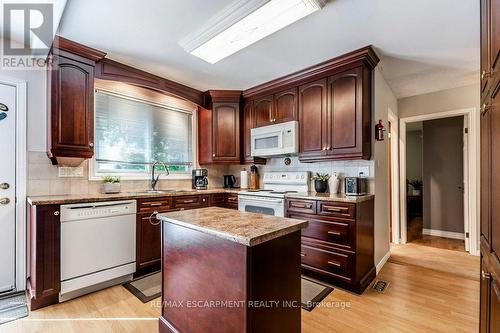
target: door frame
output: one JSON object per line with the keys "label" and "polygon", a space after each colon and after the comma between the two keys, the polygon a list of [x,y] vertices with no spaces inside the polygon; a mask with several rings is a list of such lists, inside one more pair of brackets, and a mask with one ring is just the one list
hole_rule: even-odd
{"label": "door frame", "polygon": [[[479,143],[479,114],[475,108],[467,108],[423,115],[400,118],[399,127],[400,133],[406,133],[406,124],[411,122],[431,120],[459,116],[464,116],[464,123],[469,123],[467,141],[463,144],[467,146],[467,170],[464,170],[464,233],[469,232],[469,253],[473,255],[479,255],[479,211],[478,207],[479,203],[479,178],[480,164],[478,152],[480,148]],[[400,175],[399,179],[400,229],[401,233],[400,238],[400,242],[404,245],[407,241],[407,232],[406,175],[406,135],[400,135],[399,140],[399,161]],[[475,220],[477,223],[470,223]]]}
{"label": "door frame", "polygon": [[26,289],[27,272],[26,271],[27,253],[26,249],[27,231],[26,224],[27,226],[26,214],[27,210],[26,199],[27,175],[27,115],[27,85],[26,81],[21,80],[2,75],[0,78],[0,84],[9,85],[16,88],[16,178],[15,182],[16,194],[15,203],[16,209],[15,242],[16,246],[15,253],[15,291],[21,291]]}

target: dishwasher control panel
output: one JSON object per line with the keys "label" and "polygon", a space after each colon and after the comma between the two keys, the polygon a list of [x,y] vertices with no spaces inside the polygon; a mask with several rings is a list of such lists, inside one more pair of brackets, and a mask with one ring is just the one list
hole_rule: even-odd
{"label": "dishwasher control panel", "polygon": [[64,205],[61,206],[61,222],[88,219],[94,219],[113,216],[136,214],[136,207],[137,205],[135,200],[129,200],[125,201],[101,202]]}

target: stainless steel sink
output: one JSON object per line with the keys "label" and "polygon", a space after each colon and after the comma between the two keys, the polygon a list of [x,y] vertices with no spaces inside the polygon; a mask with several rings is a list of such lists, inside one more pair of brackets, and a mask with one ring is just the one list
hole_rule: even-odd
{"label": "stainless steel sink", "polygon": [[164,194],[178,192],[178,190],[174,189],[168,189],[166,190],[149,190],[136,192],[134,193],[141,194]]}

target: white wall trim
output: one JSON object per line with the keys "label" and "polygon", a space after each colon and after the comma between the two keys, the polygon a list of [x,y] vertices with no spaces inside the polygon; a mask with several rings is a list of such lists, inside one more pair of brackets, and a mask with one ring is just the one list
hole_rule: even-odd
{"label": "white wall trim", "polygon": [[11,85],[16,87],[16,185],[16,228],[15,271],[15,277],[16,291],[21,291],[26,289],[27,272],[26,271],[26,255],[27,257],[26,246],[27,233],[26,224],[26,209],[27,165],[27,83],[25,81],[4,76],[0,77],[0,83]]}
{"label": "white wall trim", "polygon": [[378,275],[380,271],[389,259],[391,254],[390,249],[383,257],[376,266],[376,275]]}
{"label": "white wall trim", "polygon": [[[412,122],[430,120],[458,116],[465,116],[469,125],[468,138],[468,174],[466,178],[465,190],[469,194],[464,201],[464,206],[468,206],[464,213],[464,225],[468,230],[470,242],[469,253],[473,255],[479,255],[479,225],[480,221],[479,216],[479,173],[480,169],[479,164],[479,137],[480,129],[479,114],[475,108],[461,109],[429,114],[409,117],[400,118],[400,124],[399,129],[400,133],[406,133],[406,124]],[[406,136],[401,134],[399,140],[399,146],[400,156],[399,160],[400,174],[399,182],[400,196],[400,219],[401,241],[404,245],[407,241],[407,225],[406,214],[407,212],[406,201]]]}
{"label": "white wall trim", "polygon": [[434,229],[428,229],[424,228],[423,230],[423,234],[426,235],[436,236],[440,237],[456,239],[464,240],[466,238],[465,237],[464,233],[446,231],[442,230]]}

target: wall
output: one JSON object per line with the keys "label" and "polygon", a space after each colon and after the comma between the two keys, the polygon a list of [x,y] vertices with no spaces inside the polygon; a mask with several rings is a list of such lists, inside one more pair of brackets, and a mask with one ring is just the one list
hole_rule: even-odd
{"label": "wall", "polygon": [[423,148],[422,143],[422,130],[416,130],[414,131],[406,131],[406,178],[409,180],[422,180],[422,168],[423,164],[422,155]]}
{"label": "wall", "polygon": [[464,233],[464,211],[463,192],[457,188],[463,184],[463,117],[451,117],[423,122],[423,151],[424,155],[423,166],[423,228],[428,229]]}
{"label": "wall", "polygon": [[[375,166],[375,231],[375,264],[377,265],[388,258],[390,247],[390,211],[389,188],[389,152],[390,154],[389,139],[379,142],[373,141],[374,149],[374,153],[373,157]],[[374,98],[373,102],[373,126],[377,123],[379,119],[383,121],[384,126],[388,127],[388,117],[389,109],[397,116],[399,112],[397,100],[384,78],[378,66],[374,71],[374,90],[373,94]]]}
{"label": "wall", "polygon": [[402,118],[414,116],[461,109],[473,107],[479,109],[480,100],[479,89],[477,84],[430,93],[400,99],[398,102],[399,117]]}

